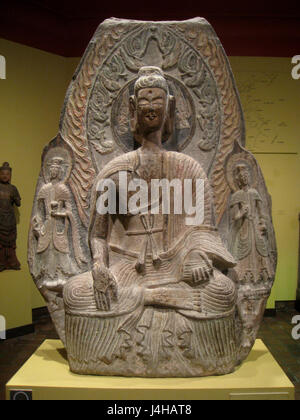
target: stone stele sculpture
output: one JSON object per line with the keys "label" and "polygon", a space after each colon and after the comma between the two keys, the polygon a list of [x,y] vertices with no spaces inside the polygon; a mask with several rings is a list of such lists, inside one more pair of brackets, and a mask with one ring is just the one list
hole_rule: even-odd
{"label": "stone stele sculpture", "polygon": [[254,157],[245,148],[245,132],[243,116],[238,94],[227,58],[219,40],[208,22],[201,18],[178,22],[143,22],[112,18],[105,21],[98,28],[85,53],[69,87],[61,117],[59,134],[45,149],[35,198],[29,235],[29,264],[34,280],[48,304],[49,310],[60,337],[66,347],[71,371],[82,374],[115,375],[150,377],[190,377],[230,373],[247,357],[254,343],[274,279],[276,264],[276,247],[271,215],[271,203],[261,171]]}
{"label": "stone stele sculpture", "polygon": [[11,176],[12,170],[7,161],[0,168],[0,271],[9,270],[20,270],[20,263],[16,255],[17,224],[14,206],[20,207],[21,203],[21,198],[17,189],[14,185],[11,185]]}

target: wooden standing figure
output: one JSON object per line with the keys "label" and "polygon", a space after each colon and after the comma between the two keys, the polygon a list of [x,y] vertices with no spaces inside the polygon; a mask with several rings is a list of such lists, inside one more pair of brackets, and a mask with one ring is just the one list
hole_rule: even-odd
{"label": "wooden standing figure", "polygon": [[11,185],[11,174],[12,170],[6,161],[0,168],[0,272],[9,269],[20,270],[20,263],[17,258],[16,253],[16,241],[17,235],[16,220],[14,206],[20,207],[21,203],[21,198],[17,189],[15,186]]}

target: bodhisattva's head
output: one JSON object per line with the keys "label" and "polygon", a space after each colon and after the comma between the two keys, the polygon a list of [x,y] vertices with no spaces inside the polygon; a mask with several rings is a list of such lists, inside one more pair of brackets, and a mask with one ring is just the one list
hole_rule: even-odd
{"label": "bodhisattva's head", "polygon": [[8,163],[6,162],[4,163],[3,164],[1,168],[0,166],[0,182],[6,184],[10,183],[11,177],[11,169]]}
{"label": "bodhisattva's head", "polygon": [[144,138],[148,136],[150,133],[161,132],[161,140],[165,142],[171,133],[172,119],[172,115],[174,112],[174,98],[169,93],[168,85],[160,68],[147,66],[140,69],[137,80],[134,87],[134,95],[130,99],[131,125],[131,129],[137,141],[142,143]]}
{"label": "bodhisattva's head", "polygon": [[235,178],[238,186],[241,188],[248,186],[249,186],[250,180],[250,172],[248,166],[245,164],[240,164],[236,166],[235,171]]}
{"label": "bodhisattva's head", "polygon": [[58,157],[55,157],[50,161],[49,166],[49,170],[50,180],[56,180],[58,181],[62,179],[63,171],[63,164],[64,162],[62,158]]}

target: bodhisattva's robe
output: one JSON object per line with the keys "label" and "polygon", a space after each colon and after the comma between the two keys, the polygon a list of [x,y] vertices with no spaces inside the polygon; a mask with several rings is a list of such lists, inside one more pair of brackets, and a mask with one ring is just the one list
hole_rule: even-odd
{"label": "bodhisattva's robe", "polygon": [[[72,214],[70,206],[71,199],[69,189],[62,183],[53,183],[49,182],[42,187],[38,194],[37,230],[37,253],[38,257],[33,270],[35,278],[41,282],[41,280],[47,282],[70,277],[76,274],[77,268],[71,257],[69,242],[69,231],[71,226],[73,235],[75,228]],[[66,213],[68,217],[57,217],[52,214],[54,210],[51,203],[57,203],[57,211]]]}
{"label": "bodhisattva's robe", "polygon": [[[232,217],[230,230],[231,234],[229,248],[232,254],[238,263],[237,269],[239,273],[239,277],[242,283],[249,281],[257,283],[263,280],[270,280],[274,275],[274,271],[272,267],[269,253],[268,238],[268,232],[262,233],[262,225],[265,225],[267,230],[266,223],[261,208],[262,204],[262,200],[257,190],[250,187],[247,191],[239,190],[232,195],[230,202],[231,213]],[[236,213],[246,206],[249,208],[247,215],[237,220],[235,218]]]}

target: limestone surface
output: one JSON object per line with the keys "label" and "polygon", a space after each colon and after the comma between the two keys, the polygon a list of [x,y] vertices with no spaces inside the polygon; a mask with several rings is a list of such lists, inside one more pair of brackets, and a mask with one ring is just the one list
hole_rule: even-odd
{"label": "limestone surface", "polygon": [[54,323],[67,351],[71,371],[81,374],[116,375],[150,377],[185,377],[228,374],[247,357],[254,343],[275,276],[277,253],[271,214],[271,201],[259,166],[253,155],[245,149],[245,126],[238,93],[227,57],[211,25],[203,17],[185,21],[151,22],[125,20],[112,18],[105,21],[98,27],[75,73],[67,93],[61,117],[59,134],[45,149],[33,207],[29,236],[29,266],[37,286],[46,300]]}

